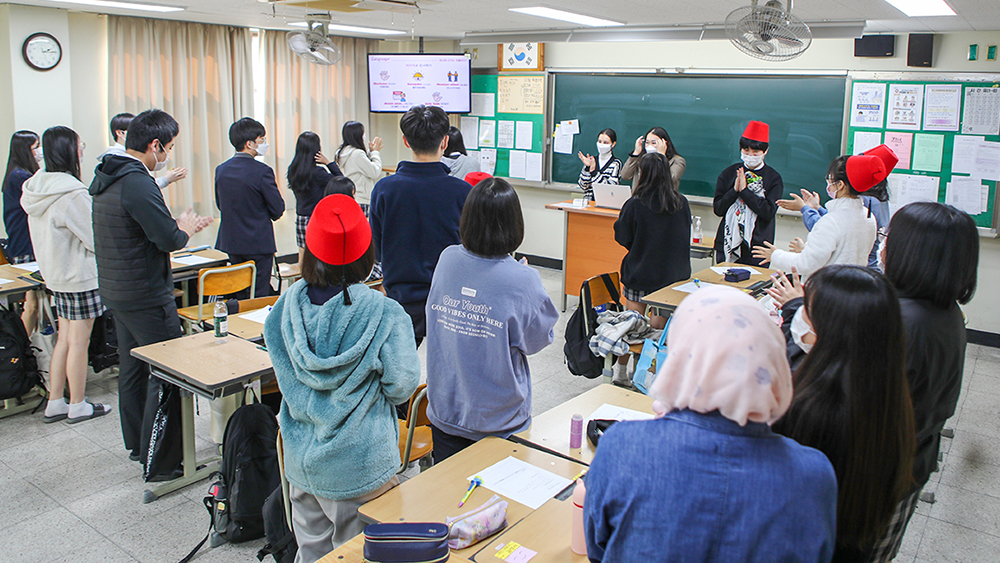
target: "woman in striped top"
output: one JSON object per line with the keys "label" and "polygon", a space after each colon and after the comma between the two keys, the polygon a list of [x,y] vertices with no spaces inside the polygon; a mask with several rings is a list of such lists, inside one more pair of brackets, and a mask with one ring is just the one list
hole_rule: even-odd
{"label": "woman in striped top", "polygon": [[613,156],[612,150],[616,143],[616,134],[614,130],[607,128],[599,133],[597,144],[597,157],[578,152],[578,156],[584,165],[577,184],[585,191],[585,199],[589,201],[594,200],[592,187],[592,183],[618,184],[623,162]]}

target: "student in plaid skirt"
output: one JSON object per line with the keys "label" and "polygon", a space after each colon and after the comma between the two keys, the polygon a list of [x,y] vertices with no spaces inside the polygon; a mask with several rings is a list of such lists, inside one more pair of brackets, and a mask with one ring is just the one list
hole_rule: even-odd
{"label": "student in plaid skirt", "polygon": [[[59,126],[48,129],[43,135],[42,144],[45,157],[45,170],[38,172],[23,185],[22,204],[28,216],[28,224],[39,268],[48,288],[53,291],[58,321],[58,340],[52,355],[50,371],[50,396],[45,412],[44,422],[50,423],[65,419],[71,424],[105,415],[111,410],[110,406],[85,401],[88,347],[94,319],[104,311],[98,293],[98,280],[92,221],[92,199],[86,187],[80,180],[80,166],[84,145],[72,129]],[[63,396],[68,383],[71,402],[67,405]]]}

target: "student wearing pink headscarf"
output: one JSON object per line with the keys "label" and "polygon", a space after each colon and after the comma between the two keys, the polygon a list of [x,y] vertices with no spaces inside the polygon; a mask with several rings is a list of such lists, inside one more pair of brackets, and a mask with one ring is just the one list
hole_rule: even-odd
{"label": "student wearing pink headscarf", "polygon": [[837,486],[833,467],[822,453],[771,432],[770,425],[785,413],[792,401],[792,382],[781,331],[751,297],[733,288],[715,286],[702,289],[685,299],[672,318],[667,340],[669,353],[651,390],[660,417],[652,421],[620,422],[605,432],[586,478],[585,527],[589,560],[594,561],[800,562],[829,563],[835,543]]}

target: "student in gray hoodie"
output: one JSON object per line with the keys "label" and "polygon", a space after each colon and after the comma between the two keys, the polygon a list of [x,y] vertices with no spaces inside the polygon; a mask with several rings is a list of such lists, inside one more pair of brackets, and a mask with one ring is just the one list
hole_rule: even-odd
{"label": "student in gray hoodie", "polygon": [[[76,132],[67,127],[57,126],[49,129],[43,134],[42,145],[45,156],[45,171],[40,170],[23,184],[21,203],[28,216],[28,225],[40,271],[48,288],[53,291],[58,321],[58,339],[51,358],[49,399],[45,412],[44,422],[49,423],[65,419],[71,424],[108,414],[110,406],[85,401],[87,354],[94,319],[104,311],[98,292],[98,277],[94,249],[94,236],[91,218],[92,199],[80,178],[80,162],[84,148]],[[64,392],[68,382],[70,393],[70,404],[65,403]]]}

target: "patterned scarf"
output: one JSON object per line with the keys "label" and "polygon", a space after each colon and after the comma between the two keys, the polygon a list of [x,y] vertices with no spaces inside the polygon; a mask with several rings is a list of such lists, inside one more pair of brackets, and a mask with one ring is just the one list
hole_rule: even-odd
{"label": "patterned scarf", "polygon": [[[736,262],[741,256],[741,244],[745,240],[749,248],[755,227],[757,216],[739,196],[735,203],[730,206],[726,213],[723,245],[727,262]],[[745,169],[746,187],[752,193],[760,197],[764,197],[763,177],[753,171]]]}

